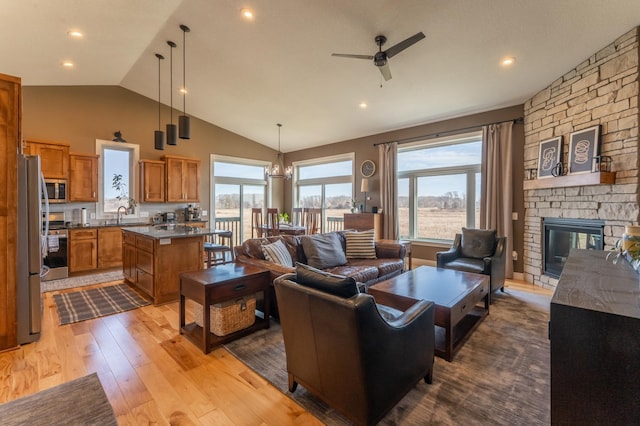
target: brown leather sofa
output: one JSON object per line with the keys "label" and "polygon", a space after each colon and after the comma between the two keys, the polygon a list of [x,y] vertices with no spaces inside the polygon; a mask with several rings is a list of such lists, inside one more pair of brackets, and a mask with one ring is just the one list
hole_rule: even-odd
{"label": "brown leather sofa", "polygon": [[456,234],[454,241],[450,249],[445,252],[436,253],[437,267],[487,275],[490,277],[490,293],[499,289],[504,292],[505,268],[506,255],[505,251],[506,237],[498,237],[495,230],[463,228],[461,234]]}
{"label": "brown leather sofa", "polygon": [[372,295],[357,293],[353,279],[349,287],[341,285],[339,291],[334,293],[321,283],[311,282],[299,273],[283,275],[274,282],[280,312],[280,319],[284,340],[290,392],[295,392],[298,383],[356,424],[361,425],[376,424],[422,379],[431,384],[434,360],[435,330],[434,324],[435,306],[433,302],[421,300],[393,319],[384,319]]}
{"label": "brown leather sofa", "polygon": [[[278,277],[282,275],[295,272],[295,263],[309,264],[303,248],[303,240],[306,236],[281,235],[273,237],[248,239],[234,248],[236,262],[247,263],[270,270],[272,283]],[[357,282],[362,283],[367,287],[378,282],[397,276],[403,272],[406,254],[406,249],[403,245],[390,242],[376,242],[375,247],[376,259],[357,259],[349,258],[346,263],[324,269],[325,272],[354,278]],[[292,259],[292,266],[282,265],[266,260],[261,247],[265,244],[273,243],[278,240],[283,241]],[[346,244],[345,231],[338,231],[319,235],[336,234],[343,250],[346,252]],[[278,308],[272,287],[271,302],[271,312],[274,317],[278,318]],[[261,303],[258,299],[258,308],[260,309]]]}

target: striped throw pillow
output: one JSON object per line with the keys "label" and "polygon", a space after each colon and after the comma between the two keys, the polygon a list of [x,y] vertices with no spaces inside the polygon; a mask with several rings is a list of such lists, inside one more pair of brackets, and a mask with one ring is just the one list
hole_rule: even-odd
{"label": "striped throw pillow", "polygon": [[262,251],[264,255],[266,260],[274,263],[286,266],[293,267],[293,261],[291,256],[285,245],[282,240],[278,240],[273,243],[264,245],[262,247]]}
{"label": "striped throw pillow", "polygon": [[376,259],[376,255],[374,237],[374,230],[368,230],[370,231],[358,232],[345,232],[346,244],[346,258]]}

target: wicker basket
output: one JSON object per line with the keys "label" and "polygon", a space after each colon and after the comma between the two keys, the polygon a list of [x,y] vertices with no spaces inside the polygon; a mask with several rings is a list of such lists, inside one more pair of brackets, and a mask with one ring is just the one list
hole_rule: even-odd
{"label": "wicker basket", "polygon": [[[254,295],[244,297],[212,305],[210,308],[210,331],[217,336],[225,336],[239,330],[247,328],[253,325],[255,321],[256,297]],[[196,303],[194,308],[195,322],[199,326],[203,327],[203,310],[202,305]]]}

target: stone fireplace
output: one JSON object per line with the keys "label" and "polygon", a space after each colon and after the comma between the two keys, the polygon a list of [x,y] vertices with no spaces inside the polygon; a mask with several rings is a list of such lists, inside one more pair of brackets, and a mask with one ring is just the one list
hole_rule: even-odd
{"label": "stone fireplace", "polygon": [[640,38],[639,28],[634,28],[588,58],[574,69],[559,78],[525,103],[525,130],[524,170],[537,168],[540,142],[559,136],[563,137],[564,162],[568,157],[569,133],[600,125],[600,155],[610,156],[613,160],[612,171],[616,172],[613,180],[602,179],[599,173],[554,177],[524,182],[525,221],[524,226],[524,277],[526,281],[546,288],[556,288],[557,274],[545,273],[545,235],[544,224],[545,218],[595,221],[601,225],[601,242],[605,250],[613,247],[624,231],[624,225],[638,224],[639,215],[638,196],[638,182],[639,62]]}
{"label": "stone fireplace", "polygon": [[604,246],[604,222],[600,220],[570,219],[559,218],[543,218],[543,240],[542,244],[543,250],[543,274],[555,278],[559,278],[571,249],[603,250]]}

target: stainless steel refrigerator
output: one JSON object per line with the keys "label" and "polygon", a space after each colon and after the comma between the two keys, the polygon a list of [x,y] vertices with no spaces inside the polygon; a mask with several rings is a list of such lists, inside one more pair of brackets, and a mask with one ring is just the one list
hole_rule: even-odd
{"label": "stainless steel refrigerator", "polygon": [[40,276],[42,272],[42,212],[40,160],[39,156],[29,156],[19,155],[18,160],[18,257],[17,274],[17,335],[19,344],[29,343],[39,339],[41,330],[42,314],[40,280]]}

